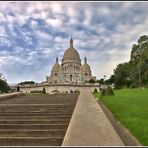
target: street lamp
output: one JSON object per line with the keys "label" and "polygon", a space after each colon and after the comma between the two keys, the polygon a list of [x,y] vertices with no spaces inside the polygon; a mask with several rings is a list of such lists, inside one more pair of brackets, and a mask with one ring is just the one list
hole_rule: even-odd
{"label": "street lamp", "polygon": [[106,88],[106,75],[104,75],[104,84]]}
{"label": "street lamp", "polygon": [[138,67],[139,81],[140,89],[142,86],[141,73],[141,55],[139,51],[136,52],[136,57],[139,58]]}

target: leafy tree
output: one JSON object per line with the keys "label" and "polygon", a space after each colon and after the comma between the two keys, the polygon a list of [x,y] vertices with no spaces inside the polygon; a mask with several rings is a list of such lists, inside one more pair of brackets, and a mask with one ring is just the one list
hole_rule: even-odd
{"label": "leafy tree", "polygon": [[23,85],[28,84],[32,85],[36,83],[33,81],[26,81],[18,83],[18,85]]}
{"label": "leafy tree", "polygon": [[44,86],[42,92],[44,94],[46,94],[46,90]]}
{"label": "leafy tree", "polygon": [[140,37],[137,42],[140,44],[146,41],[148,41],[148,35],[144,35]]}
{"label": "leafy tree", "polygon": [[111,75],[110,78],[105,81],[105,84],[110,85],[114,83],[115,79],[114,75]]}
{"label": "leafy tree", "polygon": [[[116,66],[118,67],[114,70],[114,80],[115,88],[119,88],[128,87],[132,88],[135,87],[144,86],[148,84],[148,37],[147,35],[143,35],[138,39],[137,44],[133,44],[130,57],[130,61],[128,62],[122,63]],[[141,85],[140,82],[140,78],[141,80]],[[110,80],[107,80],[108,84],[109,83],[108,81]]]}
{"label": "leafy tree", "polygon": [[114,80],[115,88],[119,89],[120,88],[125,87],[129,87],[132,82],[132,77],[131,79],[130,74],[132,69],[132,65],[130,63],[126,62],[127,63],[123,63],[116,66],[118,67],[114,70]]}
{"label": "leafy tree", "polygon": [[0,92],[4,93],[2,92],[4,92],[8,93],[10,89],[10,88],[5,80],[0,79]]}
{"label": "leafy tree", "polygon": [[137,40],[138,44],[134,44],[132,47],[131,56],[131,61],[137,62],[136,63],[136,64],[141,60],[142,61],[146,61],[144,60],[148,58],[148,36],[144,35],[145,36],[141,36],[138,40],[138,42]]}
{"label": "leafy tree", "polygon": [[94,93],[97,93],[98,92],[96,88],[94,89]]}
{"label": "leafy tree", "polygon": [[104,79],[102,77],[99,81],[99,84],[104,84]]}
{"label": "leafy tree", "polygon": [[96,83],[99,83],[99,80],[97,78]]}
{"label": "leafy tree", "polygon": [[97,82],[93,79],[91,79],[87,82],[90,83],[94,83]]}

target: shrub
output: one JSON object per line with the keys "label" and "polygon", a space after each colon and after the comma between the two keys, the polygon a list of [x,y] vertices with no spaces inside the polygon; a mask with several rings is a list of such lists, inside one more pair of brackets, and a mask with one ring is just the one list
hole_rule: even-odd
{"label": "shrub", "polygon": [[110,96],[114,95],[114,93],[113,89],[109,86],[107,88],[101,89],[101,96]]}
{"label": "shrub", "polygon": [[105,94],[105,89],[101,89],[101,96],[104,96]]}
{"label": "shrub", "polygon": [[93,79],[91,79],[87,82],[90,83],[94,83],[97,82]]}
{"label": "shrub", "polygon": [[44,86],[42,92],[44,94],[46,94],[46,90]]}
{"label": "shrub", "polygon": [[73,90],[71,90],[70,93],[73,93]]}
{"label": "shrub", "polygon": [[8,93],[10,89],[10,88],[7,83],[7,82],[1,79],[0,80],[0,92],[4,93],[2,92]]}
{"label": "shrub", "polygon": [[110,96],[114,95],[113,89],[109,86],[105,89],[105,96]]}
{"label": "shrub", "polygon": [[98,92],[96,88],[94,89],[94,93],[97,93]]}

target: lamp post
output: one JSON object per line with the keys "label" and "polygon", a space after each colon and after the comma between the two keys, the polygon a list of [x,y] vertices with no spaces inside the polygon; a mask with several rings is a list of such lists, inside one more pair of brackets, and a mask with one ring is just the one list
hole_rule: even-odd
{"label": "lamp post", "polygon": [[106,75],[104,75],[104,83],[106,89]]}
{"label": "lamp post", "polygon": [[136,55],[137,58],[139,58],[138,66],[138,70],[139,80],[139,84],[140,88],[142,88],[142,84],[141,75],[141,56],[140,52],[137,52]]}

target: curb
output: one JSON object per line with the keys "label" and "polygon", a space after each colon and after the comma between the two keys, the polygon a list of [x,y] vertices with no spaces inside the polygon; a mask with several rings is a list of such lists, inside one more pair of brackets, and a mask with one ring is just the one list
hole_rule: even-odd
{"label": "curb", "polygon": [[24,95],[24,93],[22,92],[17,92],[13,93],[9,93],[4,95],[0,95],[0,100],[3,100],[15,97]]}

